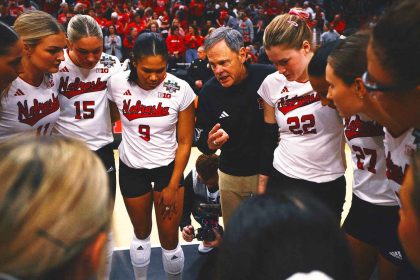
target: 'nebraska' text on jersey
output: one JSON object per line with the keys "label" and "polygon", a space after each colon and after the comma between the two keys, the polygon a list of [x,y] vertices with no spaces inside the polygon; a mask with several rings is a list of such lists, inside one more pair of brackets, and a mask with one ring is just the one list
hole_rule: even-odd
{"label": "'nebraska' text on jersey", "polygon": [[177,147],[176,130],[179,112],[184,110],[195,100],[195,95],[190,86],[184,81],[168,73],[163,82],[154,89],[150,90],[144,90],[137,85],[127,81],[127,77],[128,73],[120,73],[111,77],[109,83],[108,98],[112,101],[116,103],[121,117],[122,125],[122,140],[119,148],[120,160],[129,167],[138,169],[142,168],[149,169],[167,165],[174,160]]}
{"label": "'nebraska' text on jersey", "polygon": [[65,61],[61,63],[58,75],[59,79],[58,89],[60,101],[60,108],[61,112],[54,131],[56,133],[83,140],[91,150],[97,150],[114,141],[113,140],[109,105],[106,93],[108,79],[114,74],[122,70],[119,60],[116,57],[103,53],[100,60],[94,68],[90,69],[81,68],[74,64],[66,50],[65,53]]}
{"label": "'nebraska' text on jersey", "polygon": [[284,76],[277,72],[266,77],[257,93],[271,106],[275,108],[275,116],[279,129],[280,141],[274,152],[273,166],[281,173],[289,177],[320,183],[332,181],[344,174],[344,167],[342,153],[343,127],[336,111],[328,106],[322,107],[318,94],[313,89],[309,81],[304,83],[288,81]]}
{"label": "'nebraska' text on jersey", "polygon": [[0,120],[0,141],[3,141],[15,135],[27,132],[31,132],[40,135],[50,135],[53,127],[59,116],[59,100],[57,92],[55,90],[57,81],[55,76],[50,74],[45,76],[45,80],[37,87],[31,85],[18,77],[11,85],[6,96],[2,97],[1,101]]}
{"label": "'nebraska' text on jersey", "polygon": [[394,182],[386,178],[386,164],[384,146],[384,134],[383,127],[376,122],[362,115],[355,115],[344,119],[344,134],[351,152],[353,167],[353,193],[361,199],[373,204],[387,206],[393,206],[398,205],[398,200],[394,192]]}

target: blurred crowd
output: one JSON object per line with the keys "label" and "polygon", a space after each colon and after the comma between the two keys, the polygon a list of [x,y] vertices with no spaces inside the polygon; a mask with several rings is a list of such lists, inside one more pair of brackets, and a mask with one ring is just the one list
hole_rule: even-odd
{"label": "blurred crowd", "polygon": [[202,45],[206,36],[216,28],[222,26],[228,26],[236,29],[242,33],[247,50],[249,62],[269,63],[262,48],[262,37],[266,26],[276,15],[287,13],[292,9],[300,8],[307,12],[308,16],[307,23],[315,34],[314,38],[316,45],[335,39],[342,35],[349,35],[363,27],[374,26],[378,16],[390,1],[361,0],[343,1],[322,0],[302,1],[285,0],[253,1],[239,0],[235,1],[199,0],[129,0],[125,1],[113,0],[100,1],[78,0],[41,0],[37,1],[23,0],[13,1],[3,1],[0,7],[0,20],[12,26],[17,17],[22,13],[29,10],[42,10],[56,17],[60,23],[66,27],[69,20],[76,14],[87,14],[93,17],[103,29],[105,51],[116,56],[121,60],[129,58],[136,37],[147,29],[160,34],[165,38],[171,59],[170,65],[175,67],[177,63],[189,63],[198,58],[197,51],[198,47]]}

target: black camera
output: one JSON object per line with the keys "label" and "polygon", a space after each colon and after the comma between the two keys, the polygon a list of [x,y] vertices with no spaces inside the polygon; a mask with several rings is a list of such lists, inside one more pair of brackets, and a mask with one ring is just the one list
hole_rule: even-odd
{"label": "black camera", "polygon": [[223,229],[218,223],[219,218],[221,211],[220,204],[212,204],[200,203],[199,209],[200,223],[202,227],[197,229],[197,233],[195,235],[196,239],[202,241],[214,241],[216,237],[212,229],[216,229],[220,234],[223,234]]}

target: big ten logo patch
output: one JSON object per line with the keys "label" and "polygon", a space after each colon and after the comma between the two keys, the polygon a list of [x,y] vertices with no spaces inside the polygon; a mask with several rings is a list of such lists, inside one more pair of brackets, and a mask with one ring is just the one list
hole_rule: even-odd
{"label": "big ten logo patch", "polygon": [[96,73],[109,73],[109,69],[107,68],[96,68]]}
{"label": "big ten logo patch", "polygon": [[158,95],[159,99],[160,98],[170,99],[171,98],[171,94],[169,93],[159,92]]}
{"label": "big ten logo patch", "polygon": [[175,92],[180,90],[180,87],[177,82],[173,82],[169,80],[165,82],[164,81],[163,87],[165,87],[168,92],[171,93],[175,93]]}
{"label": "big ten logo patch", "polygon": [[109,56],[104,56],[100,59],[100,63],[105,67],[109,68],[113,67],[116,62],[116,60]]}

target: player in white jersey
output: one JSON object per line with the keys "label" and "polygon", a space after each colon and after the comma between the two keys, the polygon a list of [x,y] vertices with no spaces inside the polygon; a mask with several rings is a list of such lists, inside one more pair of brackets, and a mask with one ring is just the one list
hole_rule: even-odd
{"label": "player in white jersey", "polygon": [[413,156],[410,166],[412,166],[405,177],[401,191],[400,197],[402,206],[400,211],[401,221],[399,225],[399,236],[408,258],[413,265],[418,270],[420,270],[420,150],[417,150]]}
{"label": "player in white jersey", "polygon": [[[400,182],[405,177],[409,160],[407,156],[415,150],[419,151],[420,107],[420,53],[417,48],[412,48],[420,43],[420,2],[416,0],[403,0],[398,2],[383,15],[373,29],[371,38],[366,52],[368,64],[367,69],[363,76],[363,82],[365,86],[376,99],[380,105],[400,127],[399,131],[386,124],[385,146],[387,158],[387,165],[388,178]],[[406,276],[411,268],[407,268],[405,278],[420,279],[420,274],[415,275],[412,268],[412,275]],[[409,247],[410,240],[402,240],[405,247]]]}
{"label": "player in white jersey", "polygon": [[308,79],[307,67],[313,55],[311,48],[311,32],[304,21],[297,16],[287,14],[276,17],[267,27],[264,36],[264,43],[267,55],[279,71],[270,75],[265,79],[258,92],[264,101],[264,118],[267,126],[277,124],[279,128],[280,140],[274,152],[273,171],[267,184],[267,193],[274,192],[284,188],[299,186],[318,196],[340,219],[345,196],[344,162],[342,151],[343,147],[342,123],[335,110],[329,107],[323,107],[318,94],[313,89]]}
{"label": "player in white jersey", "polygon": [[23,41],[19,37],[19,36],[14,29],[2,22],[0,22],[0,34],[2,34],[2,40],[0,40],[0,96],[3,95],[3,91],[9,86],[11,82],[15,80],[22,71],[22,62],[21,64],[23,53]]}
{"label": "player in white jersey", "polygon": [[148,266],[150,261],[150,236],[152,224],[152,207],[154,203],[159,235],[162,247],[162,258],[164,269],[169,279],[181,279],[184,260],[183,252],[178,242],[178,235],[177,228],[180,222],[183,206],[183,172],[188,160],[192,143],[194,120],[194,110],[193,103],[195,96],[194,92],[186,82],[166,72],[168,56],[166,45],[162,37],[154,33],[144,33],[137,38],[133,50],[134,59],[130,66],[129,78],[124,72],[110,78],[109,99],[114,102],[118,108],[122,122],[122,141],[119,147],[120,158],[119,177],[119,183],[126,207],[134,228],[134,235],[130,250],[131,259],[136,279],[146,279]]}
{"label": "player in white jersey", "polygon": [[60,116],[54,129],[55,133],[83,140],[91,150],[95,151],[104,164],[108,174],[111,193],[115,198],[116,180],[116,170],[112,144],[114,140],[112,132],[110,109],[109,103],[106,95],[108,79],[114,74],[122,70],[119,59],[114,56],[103,53],[103,35],[100,26],[92,17],[85,15],[76,15],[68,23],[67,32],[68,36],[67,49],[64,54],[65,60],[60,66],[58,88],[60,104]]}
{"label": "player in white jersey", "polygon": [[332,99],[341,116],[345,118],[345,127],[344,132],[351,151],[353,163],[353,195],[352,204],[344,226],[353,255],[355,279],[369,279],[377,265],[379,279],[396,279],[397,269],[404,262],[401,244],[398,239],[397,230],[399,219],[398,210],[399,212],[398,198],[393,190],[399,185],[392,180],[388,180],[386,168],[387,163],[384,145],[384,134],[383,127],[375,121],[368,114],[382,120],[387,119],[374,112],[380,112],[375,99],[371,97],[363,84],[361,77],[366,68],[367,63],[365,53],[369,38],[369,33],[360,32],[341,41],[329,57],[326,69],[326,79],[330,85],[328,98]]}
{"label": "player in white jersey", "polygon": [[50,135],[53,127],[59,115],[59,105],[58,94],[56,90],[57,81],[52,73],[56,73],[59,69],[60,62],[64,60],[63,53],[63,48],[65,45],[65,35],[63,27],[52,17],[44,12],[37,11],[22,14],[16,21],[14,27],[24,43],[24,54],[22,59],[23,71],[16,80],[14,80],[5,93],[1,96],[0,119],[0,141],[3,141],[15,135],[26,133],[35,133],[38,135]]}

